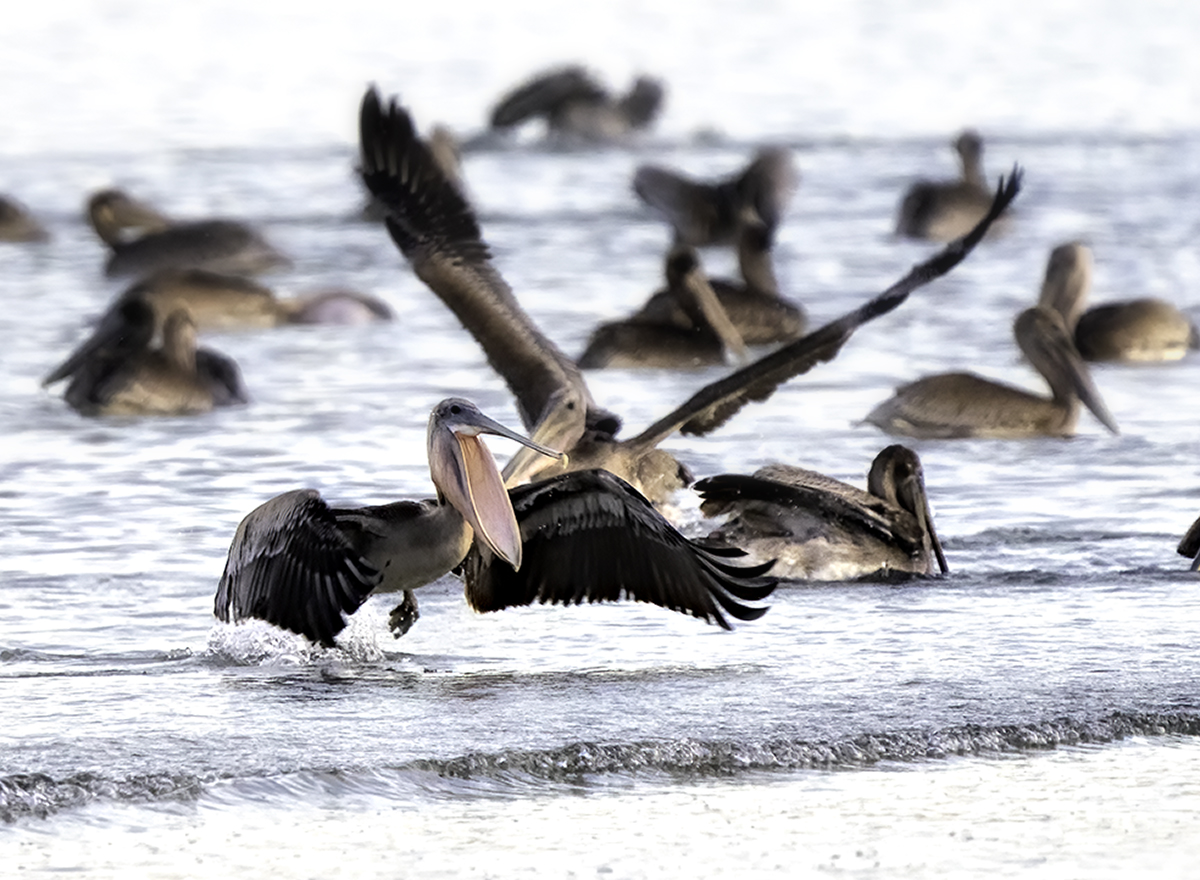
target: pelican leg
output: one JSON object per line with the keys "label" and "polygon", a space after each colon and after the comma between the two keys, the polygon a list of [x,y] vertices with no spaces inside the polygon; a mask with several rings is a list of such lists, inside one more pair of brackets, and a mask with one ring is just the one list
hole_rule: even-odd
{"label": "pelican leg", "polygon": [[410,590],[405,590],[403,599],[391,612],[389,616],[389,628],[392,632],[394,637],[398,639],[407,633],[420,616],[414,592]]}

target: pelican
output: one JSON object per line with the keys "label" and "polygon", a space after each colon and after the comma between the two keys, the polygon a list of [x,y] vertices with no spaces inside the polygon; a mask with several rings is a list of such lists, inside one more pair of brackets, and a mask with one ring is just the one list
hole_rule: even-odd
{"label": "pelican", "polygon": [[42,242],[49,239],[49,233],[25,206],[12,197],[0,195],[0,242]]}
{"label": "pelican", "polygon": [[1118,433],[1117,425],[1101,399],[1060,315],[1055,311],[1039,306],[1022,311],[1014,323],[1014,337],[1028,360],[1050,386],[1051,396],[1047,398],[968,373],[947,373],[923,378],[898,388],[894,396],[876,407],[864,420],[889,433],[920,438],[961,438],[965,437],[1020,438],[1039,436],[1069,437],[1074,435],[1082,402],[1111,433]]}
{"label": "pelican", "polygon": [[668,255],[665,270],[667,285],[665,293],[684,318],[681,322],[638,316],[602,324],[592,333],[576,364],[583,369],[629,367],[689,368],[724,363],[731,358],[746,361],[746,347],[741,335],[731,321],[704,274],[694,249],[678,243]]}
{"label": "pelican", "polygon": [[766,399],[779,385],[834,357],[859,326],[901,305],[910,292],[949,271],[968,254],[1021,188],[1019,168],[999,185],[992,210],[969,235],[946,246],[879,295],[814,332],[701,389],[683,404],[632,438],[617,440],[620,418],[596,405],[577,366],[534,325],[494,266],[471,207],[443,174],[416,132],[408,113],[394,101],[385,109],[374,87],[365,94],[360,114],[361,168],[365,185],[388,210],[387,229],[417,275],[452,310],[514,394],[523,424],[537,441],[569,454],[569,466],[518,450],[504,468],[509,485],[573,469],[608,469],[654,501],[661,501],[690,481],[685,468],[657,446],[676,431],[704,435],[718,428],[750,402]]}
{"label": "pelican", "polygon": [[244,403],[247,399],[236,364],[224,355],[196,347],[195,326],[186,310],[173,311],[162,325],[160,347],[151,346],[156,333],[156,318],[153,311],[143,300],[135,299],[122,303],[105,315],[92,336],[42,382],[46,386],[70,377],[64,399],[83,415],[178,415],[203,413],[216,407]]}
{"label": "pelican", "polygon": [[430,471],[437,498],[352,509],[330,508],[314,489],[295,490],[272,499],[247,515],[236,531],[215,598],[214,614],[225,622],[258,617],[328,646],[371,592],[403,593],[403,601],[392,613],[390,625],[401,636],[418,616],[412,591],[461,566],[468,605],[481,612],[537,602],[571,604],[629,598],[688,613],[730,629],[722,611],[739,620],[756,620],[767,609],[743,604],[767,598],[776,580],[761,575],[768,565],[739,568],[726,561],[741,551],[708,550],[682,537],[631,487],[603,471],[577,471],[508,491],[480,434],[488,433],[510,438],[544,457],[562,456],[483,415],[470,401],[452,397],[439,403],[430,414],[427,440]]}
{"label": "pelican", "polygon": [[256,274],[289,265],[291,261],[272,246],[256,231],[240,222],[224,219],[175,222],[152,207],[115,188],[94,193],[88,201],[87,213],[94,230],[112,251],[105,269],[107,276],[144,275],[162,268],[201,268],[232,274]]}
{"label": "pelican", "polygon": [[702,479],[694,487],[703,499],[701,510],[708,517],[734,514],[709,539],[744,549],[752,560],[776,559],[772,574],[789,579],[844,580],[873,575],[901,573],[922,575],[945,574],[949,571],[929,510],[921,464],[915,452],[898,444],[883,449],[870,465],[866,491],[798,466],[772,465],[760,469],[751,476],[727,474]]}
{"label": "pelican", "polygon": [[247,278],[199,269],[161,269],[135,283],[119,295],[117,302],[140,298],[152,307],[161,326],[167,315],[179,308],[187,311],[200,331],[272,327],[290,324],[361,324],[390,320],[393,312],[386,304],[376,298],[349,291],[331,290],[296,298],[280,299],[267,287]]}
{"label": "pelican", "polygon": [[[652,165],[641,166],[634,175],[634,189],[638,197],[671,224],[676,243],[700,247],[718,244],[735,244],[741,280],[710,279],[710,284],[730,320],[748,346],[772,344],[798,339],[807,329],[804,309],[781,295],[774,271],[771,253],[776,230],[799,182],[790,151],[780,148],[765,148],[738,174],[712,182],[698,182],[672,170]],[[690,319],[668,291],[659,291],[633,316],[633,320],[691,327]]]}
{"label": "pelican", "polygon": [[1177,360],[1199,345],[1196,327],[1177,307],[1161,299],[1147,298],[1104,304],[1084,310],[1091,285],[1092,263],[1091,250],[1078,241],[1059,245],[1051,252],[1038,304],[1060,312],[1068,328],[1072,328],[1076,347],[1085,360],[1135,362]]}
{"label": "pelican", "polygon": [[1200,517],[1190,527],[1178,545],[1177,552],[1181,555],[1192,559],[1190,570],[1195,571],[1200,570]]}
{"label": "pelican", "polygon": [[620,97],[613,96],[581,66],[569,65],[544,71],[503,96],[492,109],[489,126],[494,130],[507,130],[539,117],[545,119],[550,132],[593,142],[608,142],[620,140],[648,126],[658,117],[665,91],[660,81],[646,76],[637,77],[628,93]]}
{"label": "pelican", "polygon": [[953,143],[961,161],[962,173],[960,180],[946,181],[919,181],[912,185],[903,198],[899,209],[896,226],[896,235],[939,241],[949,241],[968,232],[989,209],[992,198],[982,170],[983,139],[975,131],[965,130]]}

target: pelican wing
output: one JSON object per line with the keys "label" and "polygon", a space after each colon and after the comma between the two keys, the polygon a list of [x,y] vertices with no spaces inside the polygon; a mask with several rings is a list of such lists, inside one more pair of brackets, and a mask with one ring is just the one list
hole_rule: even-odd
{"label": "pelican wing", "polygon": [[394,101],[385,109],[373,88],[363,98],[361,114],[361,173],[366,186],[388,212],[387,228],[419,278],[452,310],[462,324],[478,341],[490,363],[515,395],[525,428],[532,431],[557,408],[576,408],[579,434],[592,401],[577,366],[532,323],[499,273],[495,270],[472,209],[435,160],[426,144],[418,137],[408,112]]}
{"label": "pelican wing", "polygon": [[1022,173],[1015,166],[1012,175],[1000,181],[990,210],[969,234],[949,244],[931,258],[912,268],[905,276],[882,293],[834,321],[716,382],[704,387],[681,406],[629,441],[633,445],[652,447],[678,429],[687,434],[704,435],[717,429],[750,402],[765,400],[782,384],[824,362],[832,360],[857,328],[863,324],[898,307],[913,291],[950,271],[970,253],[1020,190]]}
{"label": "pelican wing", "polygon": [[558,112],[565,103],[572,101],[599,101],[607,98],[607,92],[585,69],[577,65],[570,65],[541,73],[502,96],[493,109],[490,119],[491,128],[510,128],[540,116],[550,116]]}
{"label": "pelican wing", "polygon": [[289,491],[268,501],[247,515],[237,528],[215,598],[214,615],[222,621],[234,622],[249,618],[261,619],[329,646],[345,625],[343,614],[354,613],[382,580],[382,573],[359,553],[340,526],[336,515],[313,489]]}
{"label": "pelican wing", "polygon": [[476,544],[464,563],[467,600],[478,612],[534,603],[575,604],[628,598],[691,614],[730,629],[722,611],[739,620],[757,620],[767,609],[744,604],[765,599],[775,587],[776,579],[762,575],[774,562],[745,568],[733,565],[727,559],[742,552],[707,548],[682,536],[631,486],[604,470],[589,470],[569,473],[509,491],[524,540],[524,562],[518,571],[498,562],[488,549]]}
{"label": "pelican wing", "polygon": [[703,498],[702,511],[708,516],[732,511],[746,502],[761,502],[793,509],[804,509],[823,519],[897,545],[912,554],[923,550],[924,532],[913,515],[863,491],[823,475],[797,468],[787,468],[786,481],[758,475],[723,474],[699,480],[693,487]]}

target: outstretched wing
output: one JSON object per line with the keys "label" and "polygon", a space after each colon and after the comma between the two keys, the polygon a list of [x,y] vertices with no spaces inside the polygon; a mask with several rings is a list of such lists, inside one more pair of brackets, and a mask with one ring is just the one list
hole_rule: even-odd
{"label": "outstretched wing", "polygon": [[685,403],[629,441],[630,445],[652,447],[678,429],[687,434],[704,435],[717,429],[750,402],[765,400],[782,384],[822,363],[833,359],[859,326],[898,307],[912,291],[947,273],[965,258],[983,237],[988,229],[1020,191],[1022,171],[1015,167],[1011,175],[1000,181],[991,209],[969,234],[949,244],[934,256],[912,268],[905,276],[882,293],[834,321],[720,380],[704,387]]}
{"label": "outstretched wing", "polygon": [[741,621],[758,619],[767,609],[743,603],[762,601],[774,590],[776,578],[762,576],[773,563],[740,568],[727,560],[742,551],[709,549],[680,535],[633,487],[604,470],[587,470],[565,474],[509,491],[524,540],[524,562],[516,572],[477,543],[464,563],[467,600],[479,612],[535,603],[574,604],[629,598],[699,617],[729,629],[722,611]]}
{"label": "outstretched wing", "polygon": [[515,395],[524,425],[531,432],[557,410],[574,409],[578,437],[593,406],[584,381],[576,365],[534,325],[494,266],[472,209],[420,139],[406,110],[393,100],[385,110],[375,89],[365,94],[361,110],[361,175],[368,189],[387,210],[387,228],[417,275],[453,312],[482,347],[490,363]]}
{"label": "outstretched wing", "polygon": [[346,623],[343,615],[356,611],[382,579],[382,574],[352,546],[332,511],[314,489],[289,491],[262,504],[243,519],[235,534],[214,601],[214,615],[225,623],[251,618],[261,619],[330,647]]}

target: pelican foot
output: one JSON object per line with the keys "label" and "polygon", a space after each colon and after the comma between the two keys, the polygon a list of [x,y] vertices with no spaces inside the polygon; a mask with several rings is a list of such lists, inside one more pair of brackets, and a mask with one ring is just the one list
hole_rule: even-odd
{"label": "pelican foot", "polygon": [[389,628],[397,639],[406,634],[420,616],[415,596],[413,592],[409,590],[404,593],[404,600],[392,610],[389,616]]}

